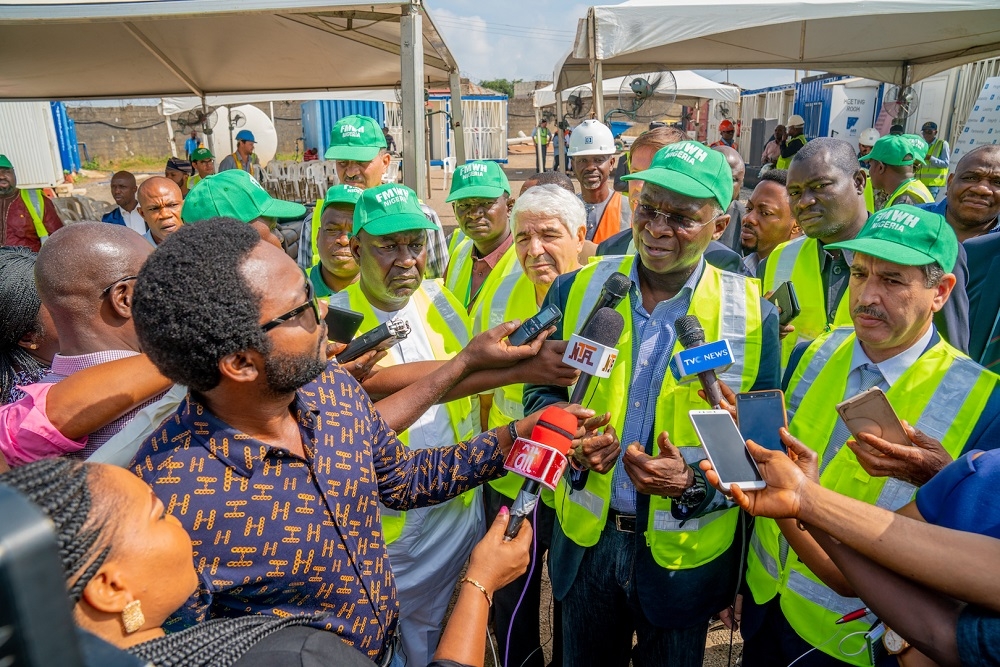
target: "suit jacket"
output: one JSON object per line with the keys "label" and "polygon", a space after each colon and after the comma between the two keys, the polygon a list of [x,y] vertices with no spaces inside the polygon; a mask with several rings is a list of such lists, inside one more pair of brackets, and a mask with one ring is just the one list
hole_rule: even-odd
{"label": "suit jacket", "polygon": [[[713,240],[708,246],[704,254],[705,261],[717,268],[739,274],[754,277],[745,268],[742,257],[721,243]],[[632,229],[627,229],[599,243],[596,252],[596,256],[630,254],[628,249],[632,238]]]}
{"label": "suit jacket", "polygon": [[966,241],[963,245],[967,255],[969,315],[970,336],[969,341],[969,353],[972,358],[979,361],[987,344],[993,336],[1000,335],[1000,331],[994,331],[994,327],[1000,307],[1000,291],[996,285],[996,277],[1000,275],[1000,234],[989,234]]}
{"label": "suit jacket", "polygon": [[126,224],[121,213],[120,207],[115,207],[112,211],[102,216],[102,222],[124,226],[126,226]]}

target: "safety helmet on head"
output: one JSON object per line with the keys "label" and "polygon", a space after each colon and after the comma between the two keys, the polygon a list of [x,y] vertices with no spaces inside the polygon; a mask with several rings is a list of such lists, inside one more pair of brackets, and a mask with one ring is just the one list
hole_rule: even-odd
{"label": "safety helmet on head", "polygon": [[786,125],[789,127],[803,127],[805,122],[803,117],[799,115],[795,114],[788,118]]}
{"label": "safety helmet on head", "polygon": [[571,157],[581,155],[612,155],[616,152],[614,138],[611,131],[606,125],[595,119],[588,119],[573,128],[569,143],[568,155]]}
{"label": "safety helmet on head", "polygon": [[877,142],[881,135],[877,129],[873,128],[868,128],[861,131],[858,142],[861,145],[871,147]]}
{"label": "safety helmet on head", "polygon": [[733,122],[728,119],[724,119],[719,125],[719,132],[735,131],[735,126]]}

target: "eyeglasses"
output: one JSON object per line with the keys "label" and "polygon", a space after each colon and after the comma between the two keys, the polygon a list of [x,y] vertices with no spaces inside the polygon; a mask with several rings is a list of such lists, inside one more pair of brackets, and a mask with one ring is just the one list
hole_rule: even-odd
{"label": "eyeglasses", "polygon": [[120,283],[127,281],[136,280],[138,276],[133,275],[129,276],[123,277],[115,281],[102,290],[101,295],[101,299],[105,298],[114,287]]}
{"label": "eyeglasses", "polygon": [[306,310],[311,308],[315,316],[317,327],[321,321],[319,304],[315,294],[314,287],[310,281],[306,280],[307,301],[304,303],[262,325],[260,330],[267,332],[294,318]]}
{"label": "eyeglasses", "polygon": [[700,222],[687,217],[662,211],[650,205],[643,203],[639,203],[636,208],[636,212],[637,216],[651,220],[659,219],[674,229],[689,231],[700,229],[714,221],[719,215],[705,222]]}

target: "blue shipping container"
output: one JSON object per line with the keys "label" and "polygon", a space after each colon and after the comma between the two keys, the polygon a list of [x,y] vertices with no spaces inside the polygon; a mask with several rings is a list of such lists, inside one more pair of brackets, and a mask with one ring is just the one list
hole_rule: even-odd
{"label": "blue shipping container", "polygon": [[796,89],[793,113],[801,115],[805,121],[804,132],[808,138],[825,137],[829,135],[832,100],[832,88],[823,84],[849,78],[845,76],[831,76],[803,82],[795,84]]}
{"label": "blue shipping container", "polygon": [[337,121],[346,116],[358,114],[371,117],[378,121],[380,125],[385,125],[385,105],[381,102],[346,100],[314,100],[301,103],[304,149],[317,148],[321,160],[329,144],[330,132]]}
{"label": "blue shipping container", "polygon": [[81,167],[75,125],[72,120],[68,117],[65,106],[62,102],[50,102],[50,104],[63,172],[78,173]]}

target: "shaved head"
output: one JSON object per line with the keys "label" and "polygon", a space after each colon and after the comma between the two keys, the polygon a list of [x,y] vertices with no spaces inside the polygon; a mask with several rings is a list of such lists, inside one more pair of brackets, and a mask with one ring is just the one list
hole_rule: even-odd
{"label": "shaved head", "polygon": [[112,197],[117,204],[126,210],[131,211],[135,208],[136,202],[136,179],[132,173],[125,171],[119,171],[114,174],[111,179],[110,185]]}
{"label": "shaved head", "polygon": [[182,195],[178,185],[172,180],[163,176],[154,176],[144,181],[138,188],[138,195],[140,206],[143,205],[144,198],[148,201],[151,196],[161,188],[165,188],[171,191],[175,191],[178,196]]}

